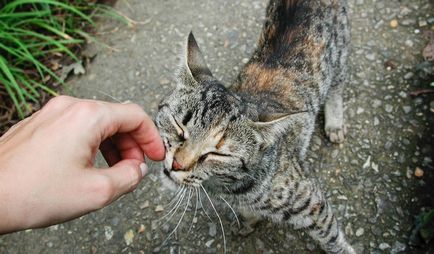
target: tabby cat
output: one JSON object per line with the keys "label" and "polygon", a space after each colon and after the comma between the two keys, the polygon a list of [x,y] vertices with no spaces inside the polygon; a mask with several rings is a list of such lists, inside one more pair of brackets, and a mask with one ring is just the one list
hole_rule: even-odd
{"label": "tabby cat", "polygon": [[355,253],[339,227],[337,221],[316,180],[307,176],[304,169],[305,152],[310,141],[316,117],[321,105],[325,103],[325,131],[332,142],[342,142],[345,134],[342,104],[342,86],[346,81],[349,31],[347,2],[343,0],[271,0],[267,8],[266,19],[256,50],[233,84],[228,89],[213,76],[207,66],[192,34],[188,38],[185,57],[178,72],[176,89],[160,105],[156,120],[166,147],[166,157],[164,163],[164,173],[172,184],[189,188],[203,188],[212,195],[224,198],[247,217],[262,216],[280,223],[287,223],[297,229],[305,230],[327,253]]}

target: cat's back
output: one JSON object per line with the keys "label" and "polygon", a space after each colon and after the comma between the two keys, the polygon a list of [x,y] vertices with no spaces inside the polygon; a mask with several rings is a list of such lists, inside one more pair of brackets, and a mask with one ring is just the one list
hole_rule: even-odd
{"label": "cat's back", "polygon": [[261,98],[261,97],[273,100],[283,108],[301,109],[306,107],[306,97],[298,98],[306,94],[306,90],[310,92],[309,100],[313,100],[319,105],[332,81],[334,69],[339,68],[341,58],[346,58],[346,45],[349,39],[349,32],[347,18],[347,6],[346,1],[338,0],[271,0],[266,12],[266,19],[261,33],[256,51],[241,72],[233,89],[236,91],[246,93]]}

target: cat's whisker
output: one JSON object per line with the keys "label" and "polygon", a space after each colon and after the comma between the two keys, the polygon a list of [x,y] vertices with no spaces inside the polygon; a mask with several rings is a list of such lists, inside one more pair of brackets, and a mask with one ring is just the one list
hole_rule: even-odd
{"label": "cat's whisker", "polygon": [[240,227],[240,222],[238,217],[232,206],[221,196],[220,195],[220,199],[222,199],[228,206],[232,212],[235,216],[239,229]]}
{"label": "cat's whisker", "polygon": [[[201,207],[203,211],[210,221],[213,222],[213,221],[207,212],[204,205],[203,205],[201,196],[200,191],[200,189],[198,192],[200,204],[201,204]],[[195,188],[200,188],[198,187],[197,187]]]}
{"label": "cat's whisker", "polygon": [[177,224],[173,230],[171,232],[166,238],[163,242],[162,245],[164,245],[176,231],[178,228],[188,208],[190,202],[192,189],[191,188],[187,188],[189,189],[188,199],[187,197],[187,203],[183,212]]}
{"label": "cat's whisker", "polygon": [[219,220],[222,231],[223,241],[224,249],[224,253],[226,253],[226,240],[224,228],[221,218],[214,205],[212,201],[202,184],[200,184],[200,186],[204,192],[208,199],[215,213]]}
{"label": "cat's whisker", "polygon": [[178,209],[183,200],[184,200],[186,189],[183,189],[182,193],[178,200],[175,204],[173,208],[165,215],[159,219],[159,221],[169,216],[163,224],[164,226],[168,221],[172,220],[171,219]]}
{"label": "cat's whisker", "polygon": [[191,230],[193,226],[194,219],[196,218],[197,211],[199,200],[198,192],[197,187],[194,187],[196,197],[196,201],[194,214],[192,219],[191,224],[187,232],[187,236]]}
{"label": "cat's whisker", "polygon": [[164,207],[170,207],[177,199],[181,192],[185,187],[184,185],[180,187],[179,187],[176,193],[172,199],[168,204],[164,205]]}

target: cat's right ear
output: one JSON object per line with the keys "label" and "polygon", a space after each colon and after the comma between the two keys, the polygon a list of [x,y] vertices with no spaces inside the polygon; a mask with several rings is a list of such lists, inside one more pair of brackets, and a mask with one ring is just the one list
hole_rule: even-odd
{"label": "cat's right ear", "polygon": [[182,60],[181,69],[178,75],[182,82],[182,85],[191,86],[197,85],[197,84],[207,80],[215,80],[211,72],[207,66],[202,54],[194,37],[191,31],[188,37],[185,52],[185,56]]}

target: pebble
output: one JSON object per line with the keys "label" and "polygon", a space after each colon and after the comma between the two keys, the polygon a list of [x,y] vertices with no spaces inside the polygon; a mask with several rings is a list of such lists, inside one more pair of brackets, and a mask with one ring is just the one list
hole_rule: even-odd
{"label": "pebble", "polygon": [[364,111],[364,109],[360,107],[358,107],[356,113],[359,114],[363,113]]}
{"label": "pebble", "polygon": [[418,25],[419,23],[419,27],[424,27],[428,25],[428,22],[426,20],[422,19],[420,21],[419,19]]}
{"label": "pebble", "polygon": [[143,224],[141,224],[137,232],[140,234],[144,232],[146,228]]}
{"label": "pebble", "polygon": [[371,167],[377,174],[379,172],[378,168],[378,164],[377,164],[373,162],[372,161]]}
{"label": "pebble", "polygon": [[132,229],[129,229],[124,235],[124,240],[127,246],[131,245],[133,241],[134,235],[134,233]]}
{"label": "pebble", "polygon": [[385,250],[391,247],[389,244],[385,243],[381,243],[379,246],[380,251],[381,250]]}
{"label": "pebble", "polygon": [[390,27],[393,28],[397,28],[399,23],[398,22],[396,19],[394,19],[390,21]]}
{"label": "pebble", "polygon": [[376,53],[367,53],[365,56],[366,59],[372,61],[374,61],[376,59],[375,54]]}
{"label": "pebble", "polygon": [[424,173],[424,172],[420,167],[416,167],[415,172],[414,170],[414,175],[419,178],[423,177]]}
{"label": "pebble", "polygon": [[248,58],[243,58],[242,61],[242,63],[246,64],[249,60]]}
{"label": "pebble", "polygon": [[161,205],[157,205],[154,211],[156,212],[160,212],[164,211],[164,207]]}
{"label": "pebble", "polygon": [[144,209],[149,207],[149,203],[150,204],[148,200],[146,200],[141,206],[140,204],[140,209]]}
{"label": "pebble", "polygon": [[387,113],[391,113],[393,110],[393,106],[389,104],[386,104],[385,106],[385,110]]}
{"label": "pebble", "polygon": [[216,224],[212,223],[208,223],[209,227],[209,233],[208,231],[209,236],[214,237],[216,236],[217,231]]}
{"label": "pebble", "polygon": [[216,240],[212,239],[208,241],[204,244],[209,248],[210,246],[211,248],[212,243]]}
{"label": "pebble", "polygon": [[376,117],[374,117],[374,126],[380,125],[379,124],[379,119]]}
{"label": "pebble", "polygon": [[170,80],[166,78],[163,78],[158,82],[162,85],[166,85],[170,83]]}
{"label": "pebble", "polygon": [[414,75],[414,73],[413,72],[409,72],[405,74],[403,78],[406,80],[407,80],[411,79]]}
{"label": "pebble", "polygon": [[364,233],[364,229],[362,228],[358,228],[356,231],[355,235],[358,237],[362,236]]}
{"label": "pebble", "polygon": [[114,234],[112,228],[109,226],[104,226],[104,233],[106,240],[111,240]]}
{"label": "pebble", "polygon": [[406,40],[405,43],[405,45],[409,47],[413,47],[414,45],[413,41],[409,40]]}
{"label": "pebble", "polygon": [[402,107],[404,111],[404,112],[408,114],[410,111],[411,113],[411,108],[412,110],[411,106],[404,106]]}
{"label": "pebble", "polygon": [[396,254],[402,252],[406,250],[406,246],[405,244],[398,241],[396,241],[393,246],[390,253],[392,254]]}

